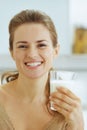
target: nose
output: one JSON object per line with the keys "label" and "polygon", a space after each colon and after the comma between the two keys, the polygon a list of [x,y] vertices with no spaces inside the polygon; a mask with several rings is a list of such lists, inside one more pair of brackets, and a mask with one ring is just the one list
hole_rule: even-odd
{"label": "nose", "polygon": [[31,58],[34,58],[38,56],[38,52],[36,48],[34,47],[30,47],[27,51],[27,56]]}

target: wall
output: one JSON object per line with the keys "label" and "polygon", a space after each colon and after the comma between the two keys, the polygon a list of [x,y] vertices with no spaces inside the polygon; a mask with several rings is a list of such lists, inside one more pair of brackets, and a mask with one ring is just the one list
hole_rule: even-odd
{"label": "wall", "polygon": [[69,33],[69,3],[68,1],[70,0],[50,0],[52,1],[48,0],[49,1],[45,0],[35,0],[37,1],[31,0],[21,0],[23,1],[19,0],[18,1],[12,0],[5,1],[7,0],[2,0],[2,2],[0,2],[0,54],[2,54],[9,53],[8,44],[8,26],[9,22],[13,15],[14,15],[20,11],[24,9],[37,9],[41,10],[45,12],[49,15],[50,15],[54,22],[57,29],[57,30],[59,37],[59,42],[61,45],[60,53],[65,54],[70,54]]}
{"label": "wall", "polygon": [[78,27],[82,27],[87,28],[87,0],[70,0],[69,3],[69,18],[70,32],[70,39],[71,47],[73,43],[72,44],[73,41],[75,28]]}

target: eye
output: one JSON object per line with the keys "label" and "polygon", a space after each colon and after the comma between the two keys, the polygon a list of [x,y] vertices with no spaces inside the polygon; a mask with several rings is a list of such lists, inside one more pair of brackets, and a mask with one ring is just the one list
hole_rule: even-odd
{"label": "eye", "polygon": [[44,43],[40,43],[38,46],[38,47],[43,48],[45,48],[47,45]]}
{"label": "eye", "polygon": [[25,45],[19,45],[18,48],[27,48],[27,46]]}

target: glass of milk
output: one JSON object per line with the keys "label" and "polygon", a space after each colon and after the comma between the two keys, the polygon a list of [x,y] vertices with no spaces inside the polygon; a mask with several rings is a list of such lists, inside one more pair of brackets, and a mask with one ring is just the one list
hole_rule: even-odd
{"label": "glass of milk", "polygon": [[[75,72],[69,71],[65,71],[51,70],[50,73],[50,93],[57,91],[57,89],[55,88],[60,87],[65,87],[69,89],[76,95],[77,95],[77,91],[78,91],[76,79],[77,75]],[[51,109],[54,110],[55,110],[52,106],[52,101],[51,103],[50,106],[51,104]]]}

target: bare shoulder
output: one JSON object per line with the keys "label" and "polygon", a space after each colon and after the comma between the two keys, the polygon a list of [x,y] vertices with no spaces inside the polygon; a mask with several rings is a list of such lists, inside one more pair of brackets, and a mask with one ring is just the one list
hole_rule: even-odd
{"label": "bare shoulder", "polygon": [[8,99],[8,95],[6,89],[8,88],[8,84],[3,84],[5,85],[0,85],[0,104],[5,105]]}
{"label": "bare shoulder", "polygon": [[12,80],[11,82],[9,82],[0,86],[0,103],[5,104],[6,107],[6,103],[7,104],[11,101],[13,89],[13,87],[12,87],[14,83]]}

